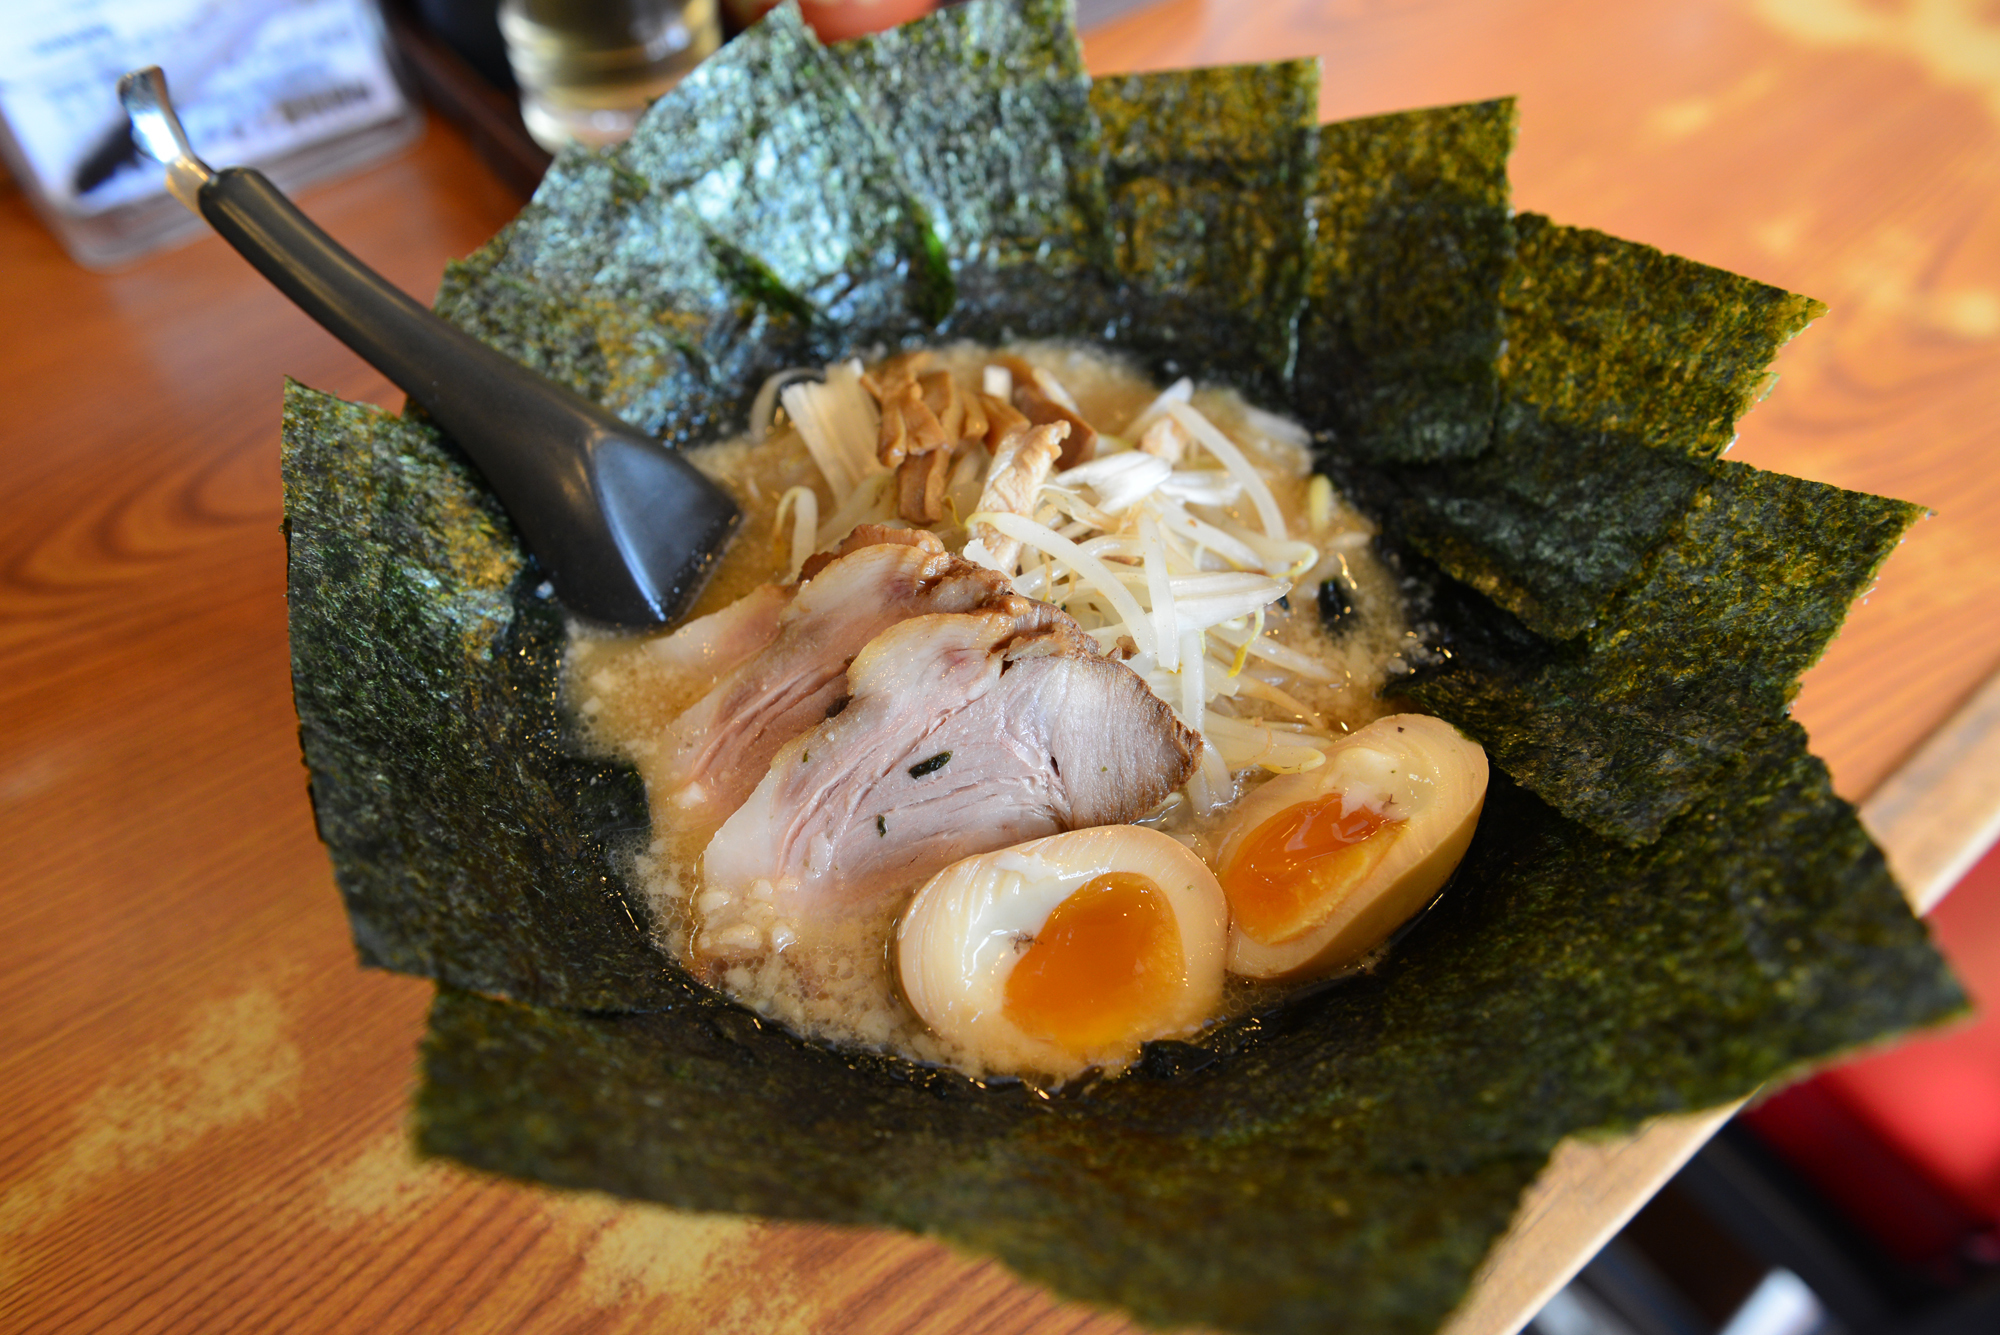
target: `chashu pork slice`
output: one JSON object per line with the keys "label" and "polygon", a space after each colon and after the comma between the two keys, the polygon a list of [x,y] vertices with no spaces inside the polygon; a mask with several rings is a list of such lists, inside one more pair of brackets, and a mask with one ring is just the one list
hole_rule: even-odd
{"label": "chashu pork slice", "polygon": [[793,590],[777,584],[763,584],[716,612],[682,624],[672,634],[649,642],[647,652],[676,676],[711,682],[760,651],[777,636],[781,614],[791,600]]}
{"label": "chashu pork slice", "polygon": [[856,526],[836,551],[815,553],[805,563],[797,584],[764,583],[718,611],[682,624],[672,634],[649,642],[648,652],[677,676],[701,680],[711,687],[723,674],[765,648],[779,633],[781,616],[803,584],[838,559],[864,547],[888,543],[919,547],[934,555],[944,548],[930,533],[868,524]]}
{"label": "chashu pork slice", "polygon": [[686,826],[704,836],[740,805],[764,775],[779,747],[825,719],[847,695],[847,668],[855,656],[881,631],[911,616],[968,610],[1010,596],[1003,577],[949,554],[932,535],[867,527],[857,530],[833,557],[811,566],[806,580],[775,615],[773,632],[755,652],[727,667],[707,692],[672,723],[661,740],[653,781],[664,789]]}
{"label": "chashu pork slice", "polygon": [[925,879],[959,859],[1058,832],[1139,819],[1188,780],[1201,742],[1128,667],[1103,655],[1069,617],[1046,604],[1011,595],[998,605],[969,613],[929,615],[901,622],[872,639],[848,672],[849,705],[779,750],[756,789],[714,836],[705,853],[695,952],[717,961],[824,936],[830,929],[891,913]]}

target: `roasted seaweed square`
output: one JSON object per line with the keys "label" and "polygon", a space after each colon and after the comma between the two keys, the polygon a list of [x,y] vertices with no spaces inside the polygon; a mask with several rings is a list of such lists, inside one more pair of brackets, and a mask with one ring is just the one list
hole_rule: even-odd
{"label": "roasted seaweed square", "polygon": [[1020,1086],[982,1088],[959,1076],[898,1070],[808,1046],[727,1007],[690,1007],[645,1016],[605,1017],[523,1007],[444,989],[433,1006],[418,1107],[418,1146],[490,1171],[694,1208],[904,1228],[988,1253],[1062,1294],[1121,1305],[1151,1323],[1249,1330],[1323,1330],[1332,1315],[1369,1330],[1423,1332],[1435,1326],[1541,1163],[1538,1156],[1505,1154],[1455,1166],[1370,1161],[1367,1138],[1381,1118],[1297,1107],[1277,1088],[1275,1104],[1247,1117],[1210,1089],[1149,1080],[1108,1099],[1039,1099]]}
{"label": "roasted seaweed square", "polygon": [[1101,336],[1130,349],[1160,374],[1172,378],[1195,366],[1268,402],[1278,402],[1289,382],[1297,349],[1297,321],[1304,292],[1310,231],[1307,204],[1316,176],[1318,65],[1314,60],[1111,77],[1092,86],[1091,103],[1104,127],[1104,174],[1117,287],[1099,330],[1080,320],[1072,335]]}
{"label": "roasted seaweed square", "polygon": [[[951,310],[950,280],[923,212],[873,127],[858,115],[847,79],[788,7],[711,59],[650,111],[631,141],[609,154],[571,148],[558,156],[528,209],[479,255],[448,272],[439,309],[471,331],[611,404],[676,444],[711,438],[737,425],[758,379],[785,366],[927,331]],[[555,355],[521,347],[507,329],[538,327],[491,312],[527,304],[556,320]]]}
{"label": "roasted seaweed square", "polygon": [[1300,329],[1295,398],[1301,412],[1322,426],[1345,456],[1362,461],[1415,463],[1475,456],[1488,446],[1498,391],[1496,364],[1504,332],[1499,292],[1514,246],[1506,166],[1514,134],[1515,110],[1511,98],[1332,123],[1321,128],[1312,209],[1315,228]]}
{"label": "roasted seaweed square", "polygon": [[1623,682],[1627,693],[1653,692],[1685,700],[1730,701],[1769,718],[1778,715],[1796,692],[1798,679],[1824,652],[1853,601],[1865,591],[1904,533],[1925,511],[1917,505],[1723,461],[1711,464],[1708,484],[1638,584],[1627,590],[1589,636],[1590,659],[1600,673]]}
{"label": "roasted seaweed square", "polygon": [[794,6],[784,6],[702,65],[651,107],[633,137],[615,153],[616,164],[645,181],[652,192],[680,203],[718,243],[753,292],[761,280],[799,298],[817,323],[821,355],[924,334],[949,314],[952,302],[949,272],[921,207],[875,129],[859,115],[838,64],[812,36]]}
{"label": "roasted seaweed square", "polygon": [[565,632],[560,608],[470,464],[428,427],[292,385],[287,391],[283,461],[289,558],[288,596],[294,692],[318,831],[327,844],[362,962],[480,990],[589,1009],[648,1006],[685,988],[646,935],[620,871],[619,851],[643,840],[649,817],[636,775],[579,756],[556,699]]}
{"label": "roasted seaweed square", "polygon": [[1550,420],[1624,432],[1649,445],[1701,458],[1717,458],[1735,437],[1735,422],[1770,388],[1769,363],[1786,343],[1827,309],[1821,302],[1595,230],[1560,226],[1537,214],[1523,214],[1515,222],[1518,256],[1503,293],[1509,346],[1501,368],[1509,400],[1537,405]]}
{"label": "roasted seaweed square", "polygon": [[1644,445],[1627,433],[1549,420],[1537,406],[1510,401],[1501,407],[1490,448],[1476,457],[1448,463],[1385,466],[1377,470],[1342,469],[1338,475],[1410,545],[1548,638],[1567,639],[1589,629],[1620,590],[1628,586],[1699,494],[1707,477],[1699,461]]}
{"label": "roasted seaweed square", "polygon": [[[630,184],[599,156],[579,154],[559,157],[525,214],[478,253],[447,267],[435,308],[467,332],[610,408],[622,417],[674,445],[695,444],[734,431],[743,419],[748,385],[797,358],[808,337],[799,302],[746,293],[714,255],[710,243],[672,204],[602,187],[609,183]],[[556,205],[585,194],[593,206],[560,212]]]}
{"label": "roasted seaweed square", "polygon": [[436,306],[440,313],[493,345],[613,408],[674,445],[702,443],[739,429],[756,385],[765,375],[816,356],[828,330],[808,300],[779,280],[767,264],[701,224],[685,199],[665,193],[614,155],[573,148],[558,155],[527,208],[485,248],[447,269]]}
{"label": "roasted seaweed square", "polygon": [[1619,592],[1631,585],[1700,489],[1695,462],[1714,456],[1733,438],[1735,420],[1769,384],[1769,362],[1789,339],[1825,308],[1812,300],[1602,233],[1559,226],[1531,213],[1515,218],[1516,250],[1501,292],[1507,353],[1499,362],[1500,396],[1491,445],[1469,468],[1389,465],[1359,483],[1391,508],[1413,546],[1551,639],[1566,639],[1589,630]]}
{"label": "roasted seaweed square", "polygon": [[[676,445],[715,439],[739,427],[757,382],[775,370],[926,330],[950,313],[951,283],[925,215],[873,125],[857,113],[852,85],[789,8],[727,48],[651,111],[632,141],[610,154],[571,148],[558,156],[526,211],[479,254],[448,269],[438,303],[440,312],[495,346],[578,389]],[[705,110],[724,102],[736,109],[726,121]]]}
{"label": "roasted seaweed square", "polygon": [[1783,715],[1802,675],[1824,652],[1854,598],[1863,593],[1921,507],[1725,462],[1700,465],[1707,480],[1640,580],[1617,599],[1588,635],[1558,651],[1527,655],[1458,654],[1451,670],[1415,682],[1408,693],[1485,744],[1496,763],[1562,811],[1612,839],[1643,844],[1719,782],[1749,739]]}
{"label": "roasted seaweed square", "polygon": [[916,22],[830,48],[865,119],[874,126],[921,204],[950,270],[955,302],[941,334],[993,341],[1071,331],[1074,317],[1066,302],[1048,300],[1048,285],[1096,285],[1108,271],[1098,129],[1067,0],[1028,0],[1021,4],[969,4],[946,8]]}

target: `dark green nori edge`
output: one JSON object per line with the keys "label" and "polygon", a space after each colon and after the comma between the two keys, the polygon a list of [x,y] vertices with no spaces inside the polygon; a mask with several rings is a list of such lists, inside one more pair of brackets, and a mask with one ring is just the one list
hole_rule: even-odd
{"label": "dark green nori edge", "polygon": [[1770,387],[1770,362],[1788,341],[1827,310],[1824,303],[1592,229],[1559,226],[1538,215],[1524,214],[1515,220],[1519,260],[1503,294],[1509,339],[1501,371],[1509,400],[1538,406],[1550,420],[1629,435],[1643,443],[1703,458],[1719,457],[1735,436],[1735,422]]}
{"label": "dark green nori edge", "polygon": [[1412,545],[1550,638],[1569,638],[1588,630],[1616,595],[1636,578],[1653,550],[1701,488],[1700,461],[1721,452],[1733,435],[1735,421],[1769,382],[1768,364],[1787,340],[1825,309],[1820,303],[1635,243],[1521,214],[1514,222],[1517,248],[1502,291],[1507,350],[1500,364],[1500,406],[1490,449],[1466,466],[1391,467],[1357,487],[1390,514]]}
{"label": "dark green nori edge", "polygon": [[1503,404],[1493,444],[1475,458],[1431,464],[1388,466],[1366,473],[1336,469],[1350,491],[1412,546],[1550,639],[1570,638],[1590,628],[1621,589],[1628,586],[1700,491],[1706,475],[1700,462],[1640,444],[1629,436],[1544,419],[1532,405]]}
{"label": "dark green nori edge", "polygon": [[912,23],[829,48],[864,119],[875,125],[924,208],[949,268],[956,300],[940,334],[991,341],[1039,336],[1073,327],[1069,313],[1045,297],[1050,284],[1098,283],[1107,269],[1098,128],[1089,101],[1090,87],[1067,0],[1025,0],[1017,4],[969,4],[947,8]]}
{"label": "dark green nori edge", "polygon": [[650,822],[642,789],[632,772],[577,757],[558,703],[564,620],[501,510],[467,461],[427,427],[292,385],[285,399],[283,460],[294,697],[318,830],[328,847],[362,963],[554,1004],[601,1008],[659,1004],[686,989],[638,924],[644,909],[629,897],[617,861],[621,847],[642,840]]}
{"label": "dark green nori edge", "polygon": [[1672,691],[1684,699],[1739,702],[1766,718],[1774,717],[1796,693],[1798,679],[1823,654],[1854,600],[1862,594],[1910,525],[1927,512],[1921,506],[1729,462],[1712,463],[1712,480],[1638,584],[1625,592],[1589,638],[1590,658],[1600,675],[1626,683],[1626,690]]}
{"label": "dark green nori edge", "polygon": [[1506,164],[1516,125],[1512,98],[1353,120],[1321,127],[1313,210],[1316,232],[1299,340],[1296,400],[1302,414],[1331,433],[1337,450],[1360,461],[1413,463],[1473,456],[1488,446],[1498,391],[1496,363],[1502,345],[1501,283],[1514,248]]}
{"label": "dark green nori edge", "polygon": [[1258,1331],[1431,1331],[1447,1314],[1555,1142],[1580,1126],[1614,1126],[1741,1097],[1771,1074],[1964,1006],[1851,809],[1834,795],[1798,728],[1785,722],[1754,737],[1727,793],[1685,816],[1655,846],[1634,852],[1596,838],[1502,778],[1455,891],[1372,973],[1215,1036],[1224,1058],[1179,1075],[1189,1044],[1125,1078],[1042,1098],[876,1057],[818,1049],[717,1000],[624,1019],[537,1011],[444,990],[434,1008],[418,1109],[419,1147],[493,1171],[702,1209],[899,1226],[988,1252],[1072,1298],[1119,1304],[1147,1321]]}
{"label": "dark green nori edge", "polygon": [[814,349],[822,358],[885,341],[891,344],[927,334],[951,309],[950,279],[922,209],[877,130],[858,116],[843,72],[806,26],[795,7],[787,4],[703,63],[648,111],[638,132],[613,155],[617,163],[690,211],[710,233],[760,261],[779,282],[809,305],[821,320]]}
{"label": "dark green nori edge", "polygon": [[1708,482],[1637,584],[1622,593],[1590,635],[1559,650],[1522,652],[1518,641],[1499,655],[1470,648],[1444,673],[1421,678],[1404,689],[1419,705],[1446,718],[1487,747],[1495,763],[1562,811],[1608,837],[1641,844],[1713,786],[1749,737],[1784,714],[1801,674],[1817,660],[1921,507],[1725,462],[1707,464]]}
{"label": "dark green nori edge", "polygon": [[[676,445],[705,440],[738,429],[759,381],[773,371],[862,348],[922,337],[950,314],[953,281],[922,210],[873,128],[856,115],[846,78],[789,6],[709,60],[649,112],[640,135],[612,154],[573,150],[559,154],[527,210],[478,256],[446,270],[439,311],[487,341],[572,385]],[[524,331],[552,331],[542,348]]]}
{"label": "dark green nori edge", "polygon": [[557,157],[527,209],[482,251],[446,268],[437,311],[479,338],[610,407],[628,420],[676,445],[696,444],[740,429],[749,398],[765,374],[797,361],[809,346],[813,309],[759,265],[710,235],[676,202],[651,194],[645,182],[598,153],[566,152]]}
{"label": "dark green nori edge", "polygon": [[1104,175],[1117,287],[1100,327],[1088,314],[1071,326],[1071,336],[1100,337],[1133,350],[1157,374],[1171,378],[1194,366],[1267,402],[1282,402],[1292,375],[1311,239],[1308,202],[1316,180],[1318,61],[1296,61],[1114,77],[1094,84],[1089,95],[1104,134]]}
{"label": "dark green nori edge", "polygon": [[[1777,710],[1910,510],[1706,460],[1808,303],[1638,247],[1525,219],[1504,309],[1509,347],[1493,441],[1480,449],[1478,349],[1493,327],[1483,287],[1507,241],[1492,231],[1506,104],[1380,119],[1408,171],[1382,204],[1320,198],[1330,242],[1382,252],[1419,215],[1465,226],[1453,310],[1378,312],[1367,354],[1334,257],[1306,263],[1304,207],[1316,165],[1368,160],[1365,134],[1332,126],[1338,153],[1313,152],[1305,76],[1284,70],[1156,78],[1176,106],[1204,87],[1245,116],[1226,126],[1176,125],[1164,151],[1137,142],[1129,115],[1103,155],[1060,97],[1031,113],[1068,127],[1059,155],[1073,186],[1049,224],[1052,255],[1083,274],[1095,164],[1103,161],[1133,301],[1110,331],[1152,363],[1260,388],[1282,379],[1310,272],[1306,335],[1398,387],[1322,397],[1342,469],[1408,545],[1441,563],[1439,616],[1457,655],[1450,670],[1410,684],[1542,731],[1542,751],[1499,738],[1490,812],[1451,891],[1375,970],[1191,1043],[1156,1043],[1129,1075],[1043,1098],[791,1038],[695,985],[653,950],[615,871],[646,817],[636,777],[575,757],[555,698],[562,625],[497,508],[453,449],[421,425],[296,389],[287,398],[286,469],[296,696],[314,800],[364,961],[441,979],[419,1102],[420,1144],[491,1170],[705,1208],[908,1227],[992,1252],[1035,1280],[1160,1321],[1246,1328],[1429,1330],[1447,1313],[1558,1138],[1740,1096],[1760,1082],[1963,1004],[1858,823]],[[665,152],[567,156],[524,219],[446,279],[453,316],[680,441],[728,429],[766,367],[920,329],[978,269],[959,239],[1023,236],[989,218],[934,233],[924,215],[982,173],[1011,180],[1016,161],[902,186],[903,168],[838,180],[831,250],[860,258],[838,275],[731,211],[691,224],[702,179],[772,203],[793,223],[820,205],[758,194],[780,182],[739,180],[720,136]],[[884,106],[864,61],[819,53],[791,18],[707,67],[648,124],[784,137],[824,120]],[[1268,222],[1269,255],[1214,230],[1238,146],[1254,161],[1248,179],[1299,216]],[[1656,793],[1602,783],[1591,751],[1632,755],[1651,730],[1681,729],[1689,760]],[[1121,307],[1079,280],[1032,294],[1073,321],[1051,331],[1095,339]],[[1757,592],[1708,629],[1695,585]],[[1437,414],[1396,435],[1392,409],[1429,393]],[[1560,469],[1610,468],[1597,494],[1564,492]],[[764,87],[744,73],[782,47],[799,58]],[[929,30],[1000,33],[1005,17],[980,12]],[[886,122],[861,131],[877,160],[900,151]],[[1122,115],[1146,100],[1144,81],[1099,99]],[[949,42],[925,37],[924,61],[949,69]],[[1580,548],[1544,548],[1538,515]]]}

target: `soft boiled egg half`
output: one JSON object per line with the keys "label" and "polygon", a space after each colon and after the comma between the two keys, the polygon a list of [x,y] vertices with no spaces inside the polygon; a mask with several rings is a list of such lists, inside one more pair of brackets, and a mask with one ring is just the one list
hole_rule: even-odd
{"label": "soft boiled egg half", "polygon": [[1133,1061],[1146,1040],[1191,1035],[1216,1011],[1224,982],[1228,916],[1222,890],[1206,863],[1180,843],[1151,828],[1107,826],[1060,834],[966,859],[940,872],[919,890],[901,920],[896,936],[897,968],[905,996],[920,1018],[979,1067],[994,1073],[1067,1077],[1092,1067],[1117,1069]]}
{"label": "soft boiled egg half", "polygon": [[1338,741],[1317,769],[1278,777],[1251,792],[1233,815],[1217,848],[1217,864],[1232,916],[1227,969],[1255,978],[1305,977],[1329,972],[1360,960],[1437,894],[1467,850],[1483,803],[1489,772],[1484,751],[1439,718],[1402,713],[1378,720]]}

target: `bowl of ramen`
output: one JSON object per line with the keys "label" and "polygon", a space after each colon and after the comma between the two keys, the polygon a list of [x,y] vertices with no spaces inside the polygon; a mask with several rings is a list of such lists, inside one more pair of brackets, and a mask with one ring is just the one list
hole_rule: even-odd
{"label": "bowl of ramen", "polygon": [[1956,1013],[1964,1001],[1786,708],[1793,689],[1920,509],[1719,459],[1814,302],[1689,260],[1510,209],[1505,171],[1515,109],[1505,100],[1318,125],[1312,61],[1089,80],[1064,4],[973,1],[886,34],[824,47],[783,7],[665,97],[626,147],[563,155],[524,214],[445,277],[442,314],[686,450],[743,503],[747,525],[688,623],[642,636],[571,619],[466,460],[426,422],[289,387],[284,432],[294,683],[313,801],[363,962],[437,980],[415,1121],[420,1149],[492,1172],[704,1210],[908,1229],[994,1256],[1036,1283],[1155,1322],[1260,1331],[1436,1328],[1561,1137],[1724,1102],[1849,1048]]}

